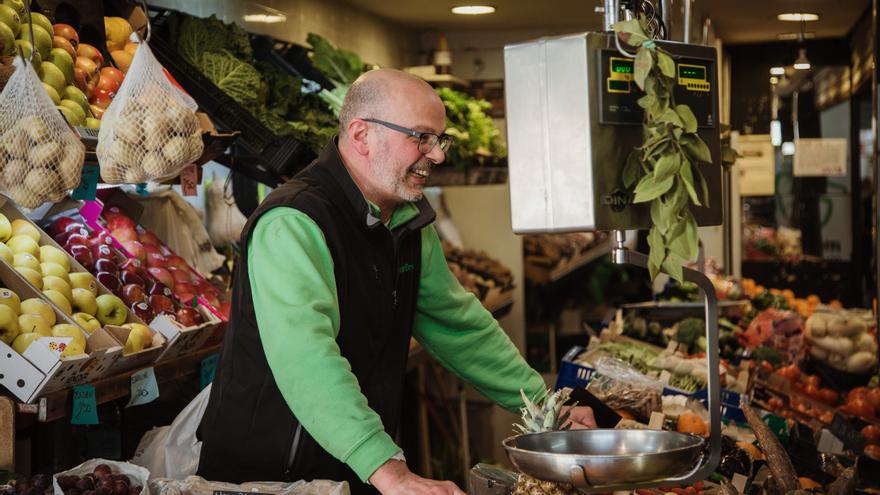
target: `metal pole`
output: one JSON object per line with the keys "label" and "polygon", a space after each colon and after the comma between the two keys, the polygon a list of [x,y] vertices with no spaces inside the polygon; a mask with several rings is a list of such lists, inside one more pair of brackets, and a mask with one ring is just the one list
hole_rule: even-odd
{"label": "metal pole", "polygon": [[619,6],[619,0],[604,0],[604,31],[613,31],[612,25],[618,22]]}
{"label": "metal pole", "polygon": [[665,30],[665,39],[670,40],[672,39],[670,29],[670,23],[669,25],[670,17],[670,0],[661,0],[661,10],[662,20]]}
{"label": "metal pole", "polygon": [[690,43],[691,17],[691,0],[684,0],[684,22],[683,39],[683,43]]}
{"label": "metal pole", "polygon": [[[874,238],[875,285],[876,284],[875,300],[880,300],[880,227],[878,223],[880,211],[880,192],[878,192],[878,179],[880,179],[880,145],[880,126],[878,126],[878,106],[880,106],[880,99],[878,99],[878,85],[880,81],[878,62],[880,58],[878,40],[880,36],[878,36],[878,0],[872,0],[872,35],[874,48],[873,53],[873,64],[871,92],[872,96],[872,117],[871,121],[873,138],[873,151],[872,156],[874,168],[873,187],[875,203],[872,227]],[[880,308],[875,308],[875,317],[877,318],[878,328],[880,328]],[[880,340],[880,332],[877,339]]]}

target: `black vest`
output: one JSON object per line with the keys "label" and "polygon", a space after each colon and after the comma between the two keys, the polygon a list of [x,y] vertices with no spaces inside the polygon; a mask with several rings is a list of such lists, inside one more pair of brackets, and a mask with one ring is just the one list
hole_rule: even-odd
{"label": "black vest", "polygon": [[[374,215],[341,160],[334,140],[326,147],[319,158],[289,182],[273,191],[250,217],[241,235],[241,253],[235,272],[231,315],[208,405],[198,431],[203,442],[198,475],[210,480],[234,482],[328,479],[350,481],[353,493],[376,493],[360,481],[351,469],[321,448],[297,420],[280,393],[267,362],[259,336],[246,263],[248,239],[257,220],[270,209],[282,206],[294,207],[311,217],[323,232],[333,259],[341,325],[337,340],[342,356],[348,360],[370,407],[378,413],[387,432],[394,437],[401,413],[403,384],[419,284],[421,252],[421,229],[433,221],[435,214],[424,198],[418,202],[419,216],[391,232]],[[257,282],[271,285],[272,279]]]}

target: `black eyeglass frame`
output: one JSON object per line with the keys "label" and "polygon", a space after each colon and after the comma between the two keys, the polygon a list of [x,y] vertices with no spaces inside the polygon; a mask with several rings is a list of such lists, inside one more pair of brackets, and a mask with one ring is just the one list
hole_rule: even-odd
{"label": "black eyeglass frame", "polygon": [[[424,154],[428,154],[439,144],[441,151],[446,152],[449,148],[454,138],[450,135],[445,133],[439,135],[429,132],[421,132],[382,120],[370,118],[363,118],[364,121],[378,124],[418,139],[418,147],[420,152]],[[427,150],[423,150],[423,142],[427,145],[428,143],[432,143]],[[431,141],[422,141],[424,136],[433,137]]]}

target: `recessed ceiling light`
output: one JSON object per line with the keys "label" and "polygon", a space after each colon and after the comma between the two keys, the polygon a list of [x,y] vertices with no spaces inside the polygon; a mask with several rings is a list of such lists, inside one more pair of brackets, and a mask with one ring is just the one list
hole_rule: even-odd
{"label": "recessed ceiling light", "polygon": [[267,23],[267,24],[283,22],[286,21],[286,16],[282,14],[248,14],[243,16],[243,20],[246,22],[257,23]]}
{"label": "recessed ceiling light", "polygon": [[770,72],[771,75],[777,75],[775,76],[784,75],[785,73],[785,68],[783,67],[771,67]]}
{"label": "recessed ceiling light", "polygon": [[811,68],[811,64],[809,60],[806,55],[806,48],[799,48],[799,54],[798,58],[794,61],[793,67],[797,70],[808,70]]}
{"label": "recessed ceiling light", "polygon": [[819,15],[815,13],[797,12],[793,13],[782,13],[777,15],[777,19],[781,21],[804,22],[814,21],[818,21]]}
{"label": "recessed ceiling light", "polygon": [[[786,41],[791,40],[798,40],[800,33],[796,32],[790,32],[788,33],[781,33],[777,35],[778,40]],[[815,32],[803,32],[803,39],[815,39]]]}
{"label": "recessed ceiling light", "polygon": [[456,14],[465,15],[478,15],[494,13],[496,9],[494,7],[486,5],[467,5],[465,6],[456,6],[451,9],[452,13]]}

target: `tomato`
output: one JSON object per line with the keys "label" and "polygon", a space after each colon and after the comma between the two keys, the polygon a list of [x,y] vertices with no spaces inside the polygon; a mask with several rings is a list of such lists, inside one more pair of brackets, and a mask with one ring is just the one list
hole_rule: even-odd
{"label": "tomato", "polygon": [[829,405],[834,405],[838,402],[839,398],[839,394],[834,390],[827,388],[821,388],[819,391],[821,401]]}
{"label": "tomato", "polygon": [[874,410],[880,410],[880,387],[870,388],[867,394],[867,399],[870,404],[876,409]]}
{"label": "tomato", "polygon": [[880,445],[869,445],[865,447],[864,452],[865,455],[873,460],[880,461]]}
{"label": "tomato", "polygon": [[772,397],[768,400],[768,404],[773,411],[777,411],[784,407],[784,401],[777,397]]}
{"label": "tomato", "polygon": [[796,364],[792,364],[781,368],[776,372],[791,381],[797,381],[800,376],[801,372],[799,368]]}
{"label": "tomato", "polygon": [[849,401],[844,406],[851,414],[867,418],[873,417],[875,413],[874,408],[864,399],[857,397]]}
{"label": "tomato", "polygon": [[818,388],[821,386],[820,378],[816,375],[807,375],[805,381],[805,385],[806,383],[807,387],[812,386]]}
{"label": "tomato", "polygon": [[849,392],[847,396],[847,401],[850,401],[855,398],[866,398],[870,390],[865,387],[856,387]]}
{"label": "tomato", "polygon": [[833,421],[834,416],[834,412],[832,411],[827,411],[823,413],[822,414],[819,418],[820,421],[826,424],[831,424]]}
{"label": "tomato", "polygon": [[805,394],[812,399],[817,400],[821,400],[821,396],[820,393],[819,388],[811,383],[808,383],[805,388],[804,391]]}
{"label": "tomato", "polygon": [[880,444],[880,427],[873,425],[869,425],[864,427],[861,431],[862,436],[864,437],[869,444]]}

